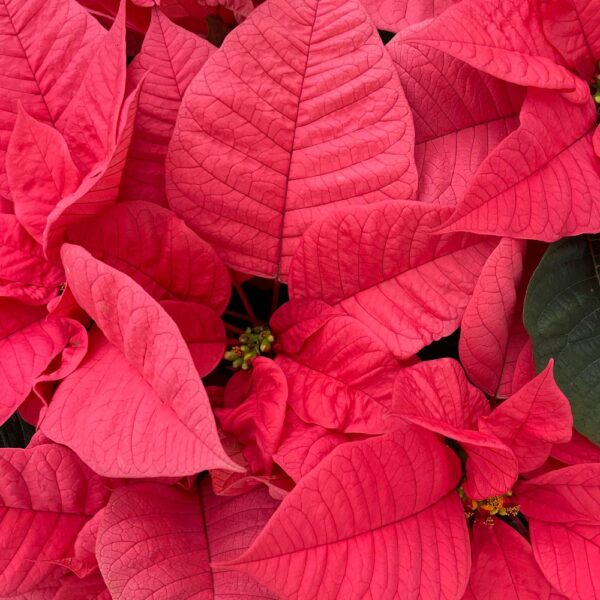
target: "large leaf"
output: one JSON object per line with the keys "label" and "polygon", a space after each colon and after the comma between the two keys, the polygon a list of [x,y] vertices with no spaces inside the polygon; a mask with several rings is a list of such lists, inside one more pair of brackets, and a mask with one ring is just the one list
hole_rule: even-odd
{"label": "large leaf", "polygon": [[169,211],[150,203],[140,201],[120,203],[112,207],[100,216],[71,226],[67,234],[68,241],[83,246],[98,259],[128,275],[157,300],[179,300],[195,302],[208,306],[221,313],[228,302],[231,288],[227,270],[212,248],[187,227],[183,222]]}
{"label": "large leaf", "polygon": [[402,36],[398,36],[386,46],[395,64],[415,121],[415,159],[419,176],[418,200],[453,205],[463,196],[479,166],[493,148],[518,126],[518,114],[525,95],[524,89],[492,77],[434,48],[422,46],[413,46],[403,41]]}
{"label": "large leaf", "polygon": [[434,435],[412,428],[405,428],[392,434],[340,446],[303,478],[283,502],[249,549],[238,558],[222,566],[237,568],[251,575],[274,590],[283,600],[305,598],[358,600],[371,597],[381,600],[431,598],[447,600],[461,598],[467,582],[470,565],[468,533],[460,502],[454,490],[460,477],[459,461]]}
{"label": "large leaf", "polygon": [[600,442],[600,402],[597,396],[597,391],[600,385],[600,274],[597,261],[600,254],[600,241],[595,237],[584,236],[561,240],[549,248],[531,279],[526,298],[524,314],[525,325],[532,339],[536,363],[538,370],[544,367],[550,358],[554,358],[556,381],[571,403],[575,425],[583,433],[596,442]]}
{"label": "large leaf", "polygon": [[0,7],[0,120],[0,196],[9,197],[4,167],[4,156],[15,121],[19,100],[29,114],[45,123],[55,124],[72,98],[73,92],[80,85],[91,54],[105,34],[101,25],[73,0],[2,0]]}
{"label": "large leaf", "polygon": [[213,54],[189,87],[180,109],[167,160],[167,190],[170,206],[215,247],[229,265],[241,271],[268,277],[286,278],[291,256],[306,226],[337,209],[389,199],[412,198],[416,187],[416,174],[412,157],[414,136],[410,112],[392,62],[359,0],[312,0],[299,4],[291,0],[273,0],[258,7],[247,20],[228,36],[220,51]]}
{"label": "large leaf", "polygon": [[31,449],[0,449],[0,477],[3,483],[0,493],[0,597],[21,593],[50,584],[67,572],[65,568],[50,562],[67,555],[78,534],[87,521],[101,508],[108,498],[109,492],[106,482],[81,463],[74,453],[62,446],[43,444]]}
{"label": "large leaf", "polygon": [[190,475],[209,468],[240,469],[228,459],[220,443],[209,401],[188,349],[174,321],[143,289],[127,276],[97,260],[80,247],[64,244],[62,254],[68,282],[77,301],[93,319],[106,338],[97,331],[90,341],[90,352],[79,369],[62,382],[41,424],[42,431],[53,440],[70,446],[99,473],[114,477],[175,476]]}
{"label": "large leaf", "polygon": [[[542,29],[540,10],[541,3],[536,0],[466,0],[452,6],[425,27],[416,29],[405,36],[411,44],[432,46],[492,75],[520,85],[541,87],[564,90],[573,90],[577,85],[577,78],[561,65],[558,52],[548,41]],[[581,92],[586,86],[580,86]]]}
{"label": "large leaf", "polygon": [[185,491],[156,484],[144,484],[120,488],[111,497],[100,528],[97,546],[97,552],[100,569],[114,600],[145,600],[151,597],[172,600],[226,600],[237,598],[269,599],[274,597],[247,576],[234,571],[213,572],[209,563],[230,559],[236,556],[249,545],[268,520],[277,505],[263,489],[257,489],[241,496],[230,498],[216,496],[211,492],[209,479],[204,479],[198,490]]}
{"label": "large leaf", "polygon": [[465,231],[547,241],[555,241],[566,236],[600,231],[600,210],[595,196],[600,185],[600,162],[595,154],[592,140],[596,124],[596,106],[588,95],[583,102],[573,102],[557,92],[531,88],[528,92],[520,114],[520,126],[497,146],[480,166],[463,198],[446,224],[445,231]]}
{"label": "large leaf", "polygon": [[126,199],[141,199],[166,205],[165,175],[165,158],[181,100],[190,82],[215,48],[204,39],[176,25],[155,7],[152,12],[152,19],[141,50],[127,69],[127,85],[132,89],[143,79],[140,97],[140,107],[136,116],[132,142],[124,175],[121,193]]}
{"label": "large leaf", "polygon": [[349,213],[337,213],[310,228],[303,238],[294,257],[290,273],[290,294],[292,298],[315,298],[337,307],[359,320],[384,341],[399,358],[408,358],[433,341],[450,334],[457,328],[486,259],[497,243],[495,239],[467,234],[434,235],[428,232],[449,212],[421,202],[387,202],[374,207],[361,207]]}
{"label": "large leaf", "polygon": [[495,519],[493,527],[489,527],[479,520],[474,523],[471,542],[473,559],[470,581],[464,600],[550,600],[551,587],[535,561],[531,547],[527,541],[509,525],[499,519]]}

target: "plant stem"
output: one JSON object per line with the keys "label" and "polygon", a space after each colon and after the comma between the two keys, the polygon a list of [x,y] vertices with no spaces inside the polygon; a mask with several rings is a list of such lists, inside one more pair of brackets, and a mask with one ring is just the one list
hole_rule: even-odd
{"label": "plant stem", "polygon": [[242,302],[247,313],[248,318],[253,326],[256,326],[258,323],[256,317],[239,281],[238,282],[234,275],[233,280],[234,286]]}

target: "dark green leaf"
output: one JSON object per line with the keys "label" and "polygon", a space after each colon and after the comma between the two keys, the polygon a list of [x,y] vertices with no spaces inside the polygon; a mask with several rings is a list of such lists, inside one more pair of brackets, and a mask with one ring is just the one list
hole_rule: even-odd
{"label": "dark green leaf", "polygon": [[16,448],[23,448],[27,446],[35,430],[33,427],[21,419],[18,413],[14,413],[0,428],[0,447],[5,448],[9,447]]}
{"label": "dark green leaf", "polygon": [[575,238],[566,238],[550,246],[532,277],[527,291],[524,313],[524,324],[532,339],[537,371],[542,370],[552,356],[556,360],[555,371],[556,382],[571,402],[576,428],[596,442],[600,442],[600,274],[598,268],[600,257],[600,236],[582,236]]}

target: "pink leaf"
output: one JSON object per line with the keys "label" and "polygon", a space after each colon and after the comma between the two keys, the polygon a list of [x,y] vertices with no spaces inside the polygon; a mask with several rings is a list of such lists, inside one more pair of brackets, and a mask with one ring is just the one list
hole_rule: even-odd
{"label": "pink leaf", "polygon": [[[283,307],[273,316],[271,323],[279,350],[276,362],[287,378],[289,389],[288,404],[304,421],[350,433],[381,433],[386,430],[383,418],[390,408],[393,382],[400,365],[390,351],[358,321],[338,311],[335,317],[330,316],[331,309],[322,303],[299,301],[293,301]],[[294,342],[309,326],[314,327],[313,331],[298,348],[294,348]],[[313,313],[304,312],[310,307]]]}
{"label": "pink leaf", "polygon": [[527,481],[520,482],[515,490],[515,495],[523,513],[529,518],[550,522],[565,523],[576,521],[600,521],[600,463],[580,464],[545,473]]}
{"label": "pink leaf", "polygon": [[2,214],[0,218],[0,294],[5,297],[10,297],[31,304],[44,304],[53,298],[57,296],[60,284],[64,281],[64,274],[61,268],[56,267],[47,262],[43,256],[42,248],[27,233],[14,215]]}
{"label": "pink leaf", "polygon": [[226,269],[212,248],[169,211],[146,202],[127,202],[113,206],[100,216],[72,226],[67,235],[69,241],[83,246],[97,258],[128,275],[157,300],[185,300],[203,304],[221,313],[228,303],[231,285]]}
{"label": "pink leaf", "polygon": [[291,0],[273,0],[258,7],[245,22],[229,34],[221,50],[213,54],[190,85],[181,106],[167,159],[167,190],[170,206],[215,247],[228,265],[242,272],[286,280],[291,257],[306,227],[334,210],[390,199],[412,198],[417,184],[412,156],[414,137],[409,109],[390,59],[359,0],[310,0],[300,6]]}
{"label": "pink leaf", "polygon": [[352,436],[333,430],[328,430],[320,426],[304,423],[289,407],[285,419],[281,442],[273,458],[277,464],[281,466],[290,477],[297,482],[316,466],[332,451],[341,444],[352,440]]}
{"label": "pink leaf", "polygon": [[[594,153],[592,141],[596,118],[595,106],[591,100],[579,104],[569,101],[555,92],[530,89],[521,112],[520,127],[501,142],[480,167],[469,189],[444,227],[444,231],[466,231],[548,241],[600,229],[600,213],[596,204],[596,191],[600,185],[600,163]],[[575,171],[578,177],[571,177]]]}
{"label": "pink leaf", "polygon": [[600,463],[600,448],[573,428],[571,440],[565,443],[554,445],[551,452],[551,456],[569,465],[584,463]]}
{"label": "pink leaf", "polygon": [[224,431],[233,434],[244,446],[243,452],[252,472],[269,475],[273,465],[273,455],[278,446],[282,433],[288,394],[288,385],[284,374],[274,361],[261,356],[252,361],[252,371],[238,373],[230,379],[225,389],[225,408],[216,410],[215,414]]}
{"label": "pink leaf", "polygon": [[519,462],[519,471],[526,472],[538,468],[546,461],[554,444],[570,441],[573,421],[569,402],[555,382],[553,372],[553,361],[551,360],[546,368],[535,378],[499,406],[488,416],[484,416],[480,419],[479,426],[480,431],[493,434],[511,448]]}
{"label": "pink leaf", "polygon": [[423,46],[412,46],[403,42],[399,35],[386,46],[394,61],[415,120],[415,156],[419,177],[419,200],[454,205],[464,194],[472,177],[481,163],[495,146],[518,126],[518,114],[525,95],[523,89],[491,77],[436,49]]}
{"label": "pink leaf", "polygon": [[0,196],[9,197],[5,169],[5,154],[20,101],[27,113],[37,120],[53,125],[57,122],[81,82],[90,57],[105,34],[104,30],[85,10],[72,0],[31,0],[24,2],[17,0],[6,0],[3,5],[0,21],[0,34],[3,40],[0,55],[0,87],[2,91],[0,102]]}
{"label": "pink leaf", "polygon": [[400,371],[395,380],[393,396],[393,412],[398,414],[419,416],[436,419],[457,428],[476,429],[479,417],[489,412],[489,405],[483,393],[468,382],[460,363],[450,358],[436,360],[423,362]]}
{"label": "pink leaf", "polygon": [[364,598],[425,598],[460,599],[466,586],[470,565],[468,533],[461,504],[454,490],[461,475],[457,458],[433,436],[411,427],[393,434],[341,445],[305,476],[285,499],[250,548],[238,558],[219,566],[236,568],[251,575],[275,591],[283,599],[306,598],[358,600]]}
{"label": "pink leaf", "polygon": [[183,476],[216,467],[240,470],[227,457],[220,443],[207,396],[185,343],[174,322],[155,301],[127,276],[98,261],[80,247],[64,244],[62,253],[67,279],[75,297],[105,335],[105,340],[97,331],[90,341],[90,352],[81,367],[61,384],[41,425],[43,430],[51,439],[70,446],[99,473],[119,477]]}
{"label": "pink leaf", "polygon": [[290,290],[292,298],[317,298],[341,309],[359,320],[384,341],[399,358],[408,358],[426,345],[453,332],[458,326],[482,267],[497,241],[493,239],[469,235],[432,235],[426,231],[434,227],[447,212],[423,203],[397,202],[356,209],[350,214],[338,213],[311,227],[306,233],[294,257],[290,273]]}
{"label": "pink leaf", "polygon": [[73,600],[75,597],[78,600],[112,600],[112,599],[100,574],[97,572],[80,579],[74,575],[70,575],[61,580],[61,585],[54,596],[52,596],[52,600]]}
{"label": "pink leaf", "polygon": [[226,335],[225,328],[218,314],[212,309],[204,305],[173,300],[164,300],[160,304],[177,325],[187,345],[198,373],[200,377],[205,377],[211,373],[223,358],[226,347]]}
{"label": "pink leaf", "polygon": [[600,593],[600,587],[597,576],[600,569],[600,527],[597,523],[593,524],[553,524],[531,519],[529,523],[531,535],[531,540],[535,557],[545,576],[553,586],[571,600],[586,600],[598,597]]}
{"label": "pink leaf", "polygon": [[65,241],[67,229],[72,225],[81,221],[90,216],[96,216],[116,202],[123,171],[133,131],[133,126],[139,98],[140,85],[128,96],[123,105],[115,139],[103,160],[96,164],[75,192],[63,198],[49,215],[43,234],[43,244],[46,255],[51,259],[59,260],[60,245]]}
{"label": "pink leaf", "polygon": [[244,575],[232,571],[212,572],[208,562],[231,559],[248,546],[270,517],[276,505],[264,490],[258,489],[245,495],[232,498],[216,497],[210,490],[209,481],[205,479],[197,492],[188,492],[155,484],[147,484],[123,487],[115,491],[108,505],[98,538],[97,551],[101,571],[114,600],[145,600],[150,597],[163,597],[172,600],[186,600],[190,598],[224,600],[231,598],[272,598],[271,594]]}
{"label": "pink leaf", "polygon": [[484,266],[462,319],[459,349],[461,361],[471,380],[479,387],[491,395],[496,397],[505,395],[511,383],[517,357],[527,337],[522,324],[521,315],[517,313],[519,289],[523,268],[523,262],[526,245],[522,241],[503,238],[488,259]]}
{"label": "pink leaf", "polygon": [[543,575],[534,558],[531,547],[527,541],[512,528],[500,519],[495,519],[494,526],[490,527],[479,521],[474,522],[471,542],[473,563],[469,585],[465,599],[472,600],[549,600],[551,591],[550,585]]}
{"label": "pink leaf", "polygon": [[397,32],[404,28],[441,14],[447,8],[456,0],[363,0],[363,3],[369,12],[370,16],[377,28],[392,32]]}
{"label": "pink leaf", "polygon": [[140,97],[140,108],[136,116],[133,137],[125,171],[121,193],[125,198],[140,199],[166,205],[165,176],[165,157],[182,97],[192,79],[215,48],[204,39],[174,24],[156,7],[152,12],[152,20],[140,52],[128,68],[128,88],[134,88],[144,77]]}
{"label": "pink leaf", "polygon": [[86,72],[78,89],[72,90],[69,103],[57,123],[57,127],[63,134],[76,165],[82,172],[86,173],[113,151],[117,135],[119,114],[125,90],[125,6],[126,0],[122,0],[119,12],[110,30],[96,46],[87,66]]}
{"label": "pink leaf", "polygon": [[0,474],[3,484],[0,503],[0,592],[2,596],[22,593],[44,586],[50,585],[66,572],[65,568],[50,562],[66,555],[84,525],[106,502],[109,492],[103,480],[83,465],[71,451],[64,447],[52,444],[38,446],[29,450],[2,448],[0,452]]}
{"label": "pink leaf", "polygon": [[541,5],[543,13],[542,26],[549,41],[560,53],[566,64],[589,81],[593,81],[600,52],[600,5],[597,0],[550,0]]}
{"label": "pink leaf", "polygon": [[[0,302],[0,313],[2,317],[0,328],[0,389],[2,389],[2,399],[0,403],[0,423],[4,423],[26,398],[35,382],[70,342],[71,336],[76,337],[83,328],[77,323],[68,319],[46,317],[46,308],[28,306],[13,300],[2,298]],[[82,355],[78,352],[80,361]],[[76,367],[77,362],[71,366]]]}
{"label": "pink leaf", "polygon": [[[541,27],[540,3],[535,0],[467,0],[453,5],[426,26],[408,33],[404,38],[411,44],[431,46],[459,59],[478,69],[515,84],[562,90],[574,90],[578,84],[576,77],[561,65],[558,53],[547,40]],[[583,85],[579,88],[583,94]]]}
{"label": "pink leaf", "polygon": [[81,175],[73,162],[65,141],[59,131],[33,118],[19,105],[17,117],[6,153],[6,172],[11,196],[15,205],[15,213],[20,222],[27,231],[38,243],[42,243],[43,233],[47,217],[61,199],[75,191],[81,180]]}
{"label": "pink leaf", "polygon": [[466,477],[463,487],[466,494],[472,499],[483,499],[509,491],[518,477],[518,463],[511,450],[493,435],[472,430],[478,416],[488,411],[487,402],[482,393],[468,383],[458,363],[449,359],[441,359],[421,363],[399,373],[394,388],[394,399],[388,429],[393,429],[404,420],[459,442],[467,456],[466,467]]}

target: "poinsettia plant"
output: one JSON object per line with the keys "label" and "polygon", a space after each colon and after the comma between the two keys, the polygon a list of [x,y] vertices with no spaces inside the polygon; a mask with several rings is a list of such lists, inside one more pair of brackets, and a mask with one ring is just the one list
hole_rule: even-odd
{"label": "poinsettia plant", "polygon": [[5,600],[281,599],[286,600],[591,600],[600,596],[600,175],[600,0],[0,0],[0,599]]}

